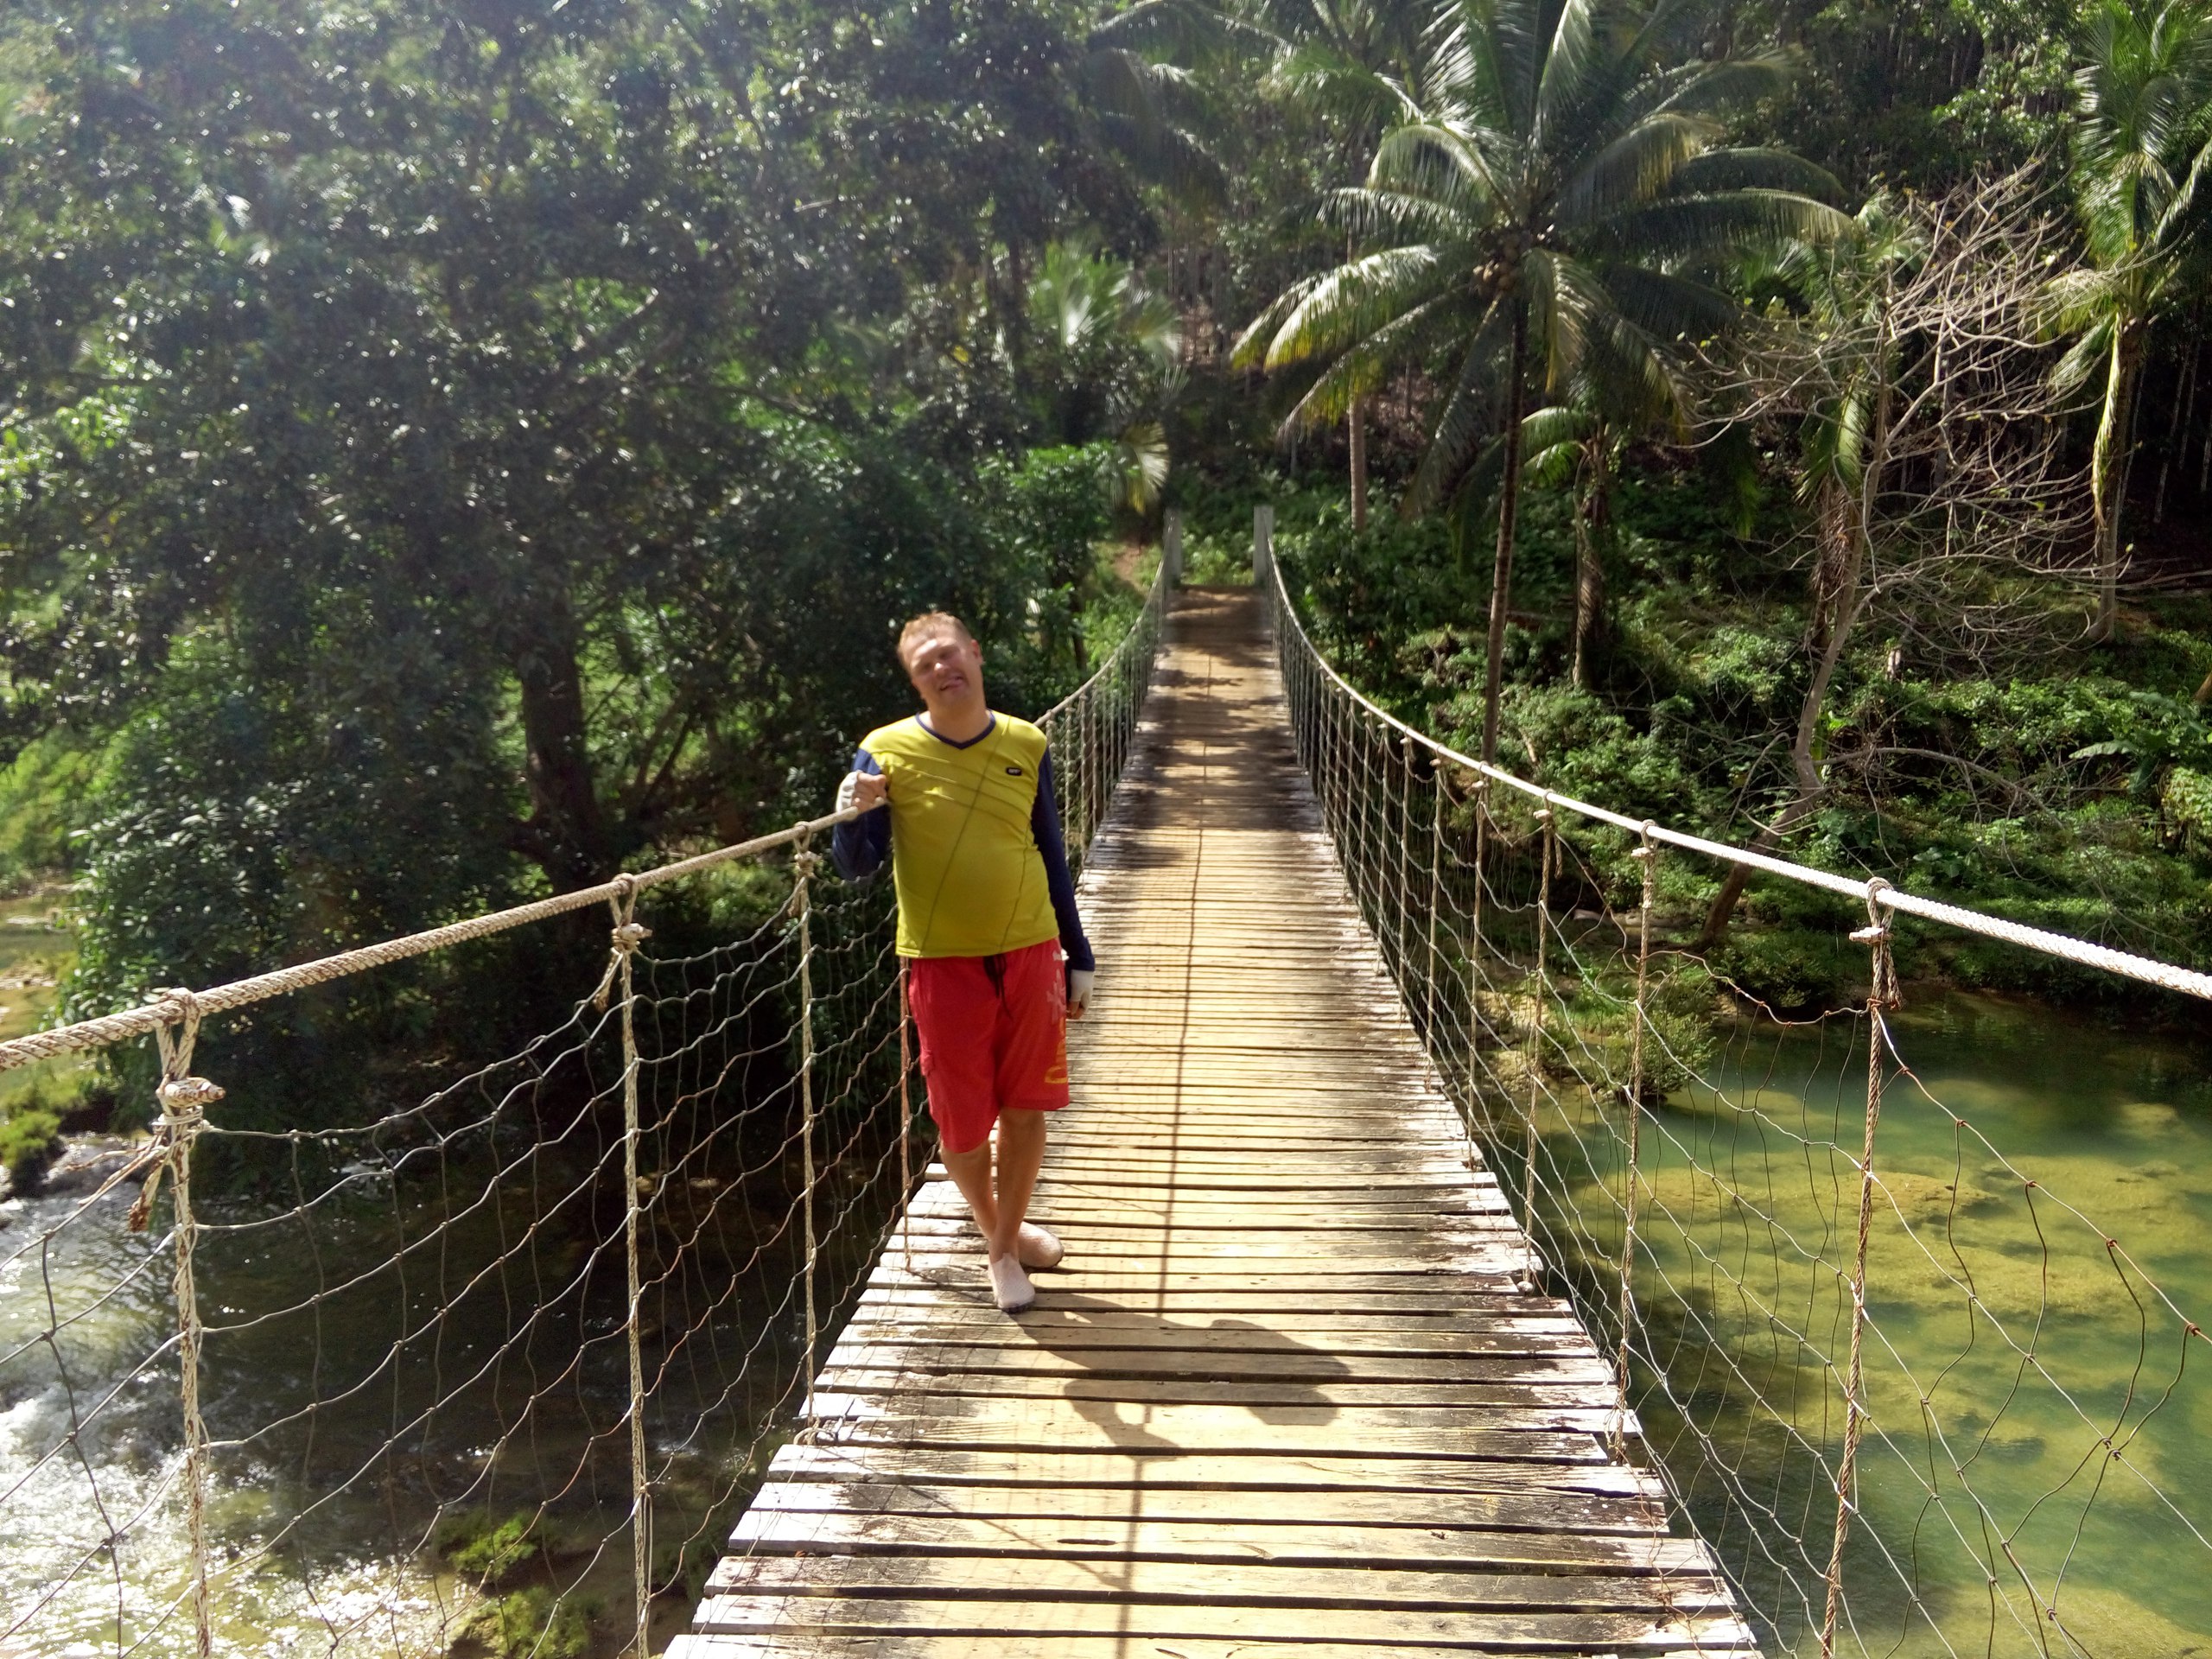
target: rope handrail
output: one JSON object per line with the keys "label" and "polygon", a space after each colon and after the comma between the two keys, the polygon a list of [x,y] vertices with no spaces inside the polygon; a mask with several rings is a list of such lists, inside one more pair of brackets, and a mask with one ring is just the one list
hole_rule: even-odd
{"label": "rope handrail", "polygon": [[394,963],[623,898],[636,892],[800,841],[860,815],[849,809],[792,825],[787,829],[640,872],[464,920],[181,995],[173,992],[129,1009],[0,1042],[0,1072],[180,1024],[187,1017],[188,1002],[201,1015],[239,1007]]}
{"label": "rope handrail", "polygon": [[1084,683],[1035,718],[1033,723],[1045,729],[1118,671],[1124,656],[1135,651],[1143,635],[1146,621],[1161,607],[1172,574],[1168,562],[1164,558],[1136,618],[1124,638]]}
{"label": "rope handrail", "polygon": [[1789,880],[2190,995],[2212,1001],[2212,975],[1901,891],[1878,878],[1860,880],[1634,817],[1543,787],[1497,766],[1468,756],[1388,713],[1343,677],[1314,644],[1296,615],[1278,565],[1274,569],[1273,607],[1322,673],[1364,711],[1427,750],[1436,759],[1465,769],[1560,810],[1724,861],[1744,865]]}

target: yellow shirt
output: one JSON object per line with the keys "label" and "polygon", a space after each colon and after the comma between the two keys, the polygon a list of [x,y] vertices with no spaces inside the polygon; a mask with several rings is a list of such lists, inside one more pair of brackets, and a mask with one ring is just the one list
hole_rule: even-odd
{"label": "yellow shirt", "polygon": [[1058,938],[1060,932],[1032,820],[1047,740],[1034,724],[996,713],[989,730],[963,747],[936,736],[912,716],[870,733],[861,745],[888,779],[893,868],[899,912],[896,949],[901,957],[988,957]]}

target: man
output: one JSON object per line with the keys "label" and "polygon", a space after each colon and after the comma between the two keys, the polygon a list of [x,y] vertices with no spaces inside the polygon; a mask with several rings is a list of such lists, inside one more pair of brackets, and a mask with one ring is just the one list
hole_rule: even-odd
{"label": "man", "polygon": [[[991,711],[985,698],[981,648],[957,618],[934,612],[909,621],[898,641],[898,657],[925,705],[925,712],[868,734],[838,794],[839,807],[858,807],[865,816],[836,828],[831,856],[847,880],[867,880],[891,857],[899,908],[897,952],[907,960],[909,1001],[920,1037],[921,1063],[946,1165],[986,1241],[988,1274],[996,1306],[1010,1314],[1028,1308],[1035,1296],[1025,1268],[1056,1266],[1064,1251],[1054,1236],[1026,1219],[1046,1147],[1046,1114],[1068,1103],[1065,1020],[1083,1017],[1096,965],[1077,912],[1055,804],[1046,736],[1033,724]],[[991,1169],[993,1125],[997,1128],[997,1179]]]}

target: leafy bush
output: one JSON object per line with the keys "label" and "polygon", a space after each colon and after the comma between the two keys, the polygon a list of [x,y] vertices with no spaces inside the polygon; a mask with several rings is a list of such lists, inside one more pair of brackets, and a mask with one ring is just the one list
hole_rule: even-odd
{"label": "leafy bush", "polygon": [[1705,966],[1689,958],[1678,958],[1649,986],[1646,1004],[1649,1028],[1645,1057],[1647,1093],[1656,1098],[1688,1084],[1707,1064],[1719,1046],[1713,1022],[1721,1011],[1720,988]]}
{"label": "leafy bush", "polygon": [[496,1586],[506,1580],[515,1569],[535,1558],[539,1551],[531,1535],[531,1517],[518,1514],[487,1529],[482,1524],[483,1518],[473,1514],[441,1528],[437,1545],[457,1571],[471,1574],[486,1586]]}
{"label": "leafy bush", "polygon": [[84,748],[57,732],[27,744],[10,763],[0,766],[0,883],[11,884],[38,872],[64,869],[70,866],[70,837],[80,826],[84,798],[98,765],[98,750]]}
{"label": "leafy bush", "polygon": [[2161,805],[2175,835],[2194,851],[2212,854],[2212,773],[2185,767],[2176,767],[2168,775],[2161,798]]}
{"label": "leafy bush", "polygon": [[18,1102],[4,1121],[0,1121],[0,1167],[6,1169],[11,1193],[20,1197],[36,1192],[62,1148],[60,1116],[43,1106]]}
{"label": "leafy bush", "polygon": [[1712,969],[1745,995],[1783,1013],[1794,1013],[1831,1004],[1839,995],[1841,965],[1834,936],[1797,929],[1735,931],[1711,957]]}
{"label": "leafy bush", "polygon": [[591,1649],[590,1611],[574,1595],[556,1600],[553,1591],[543,1586],[533,1586],[499,1597],[478,1613],[467,1633],[498,1659],[582,1659]]}

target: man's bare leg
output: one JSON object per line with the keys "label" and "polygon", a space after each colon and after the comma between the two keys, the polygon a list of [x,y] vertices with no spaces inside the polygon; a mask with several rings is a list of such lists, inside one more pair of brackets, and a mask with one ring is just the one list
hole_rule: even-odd
{"label": "man's bare leg", "polygon": [[948,1172],[967,1203],[992,1259],[1002,1253],[995,1244],[999,1211],[993,1192],[991,1142],[987,1139],[980,1147],[958,1154],[945,1153],[942,1155]]}
{"label": "man's bare leg", "polygon": [[1019,1230],[1027,1216],[1041,1169],[1046,1142],[1046,1114],[1040,1109],[1005,1109],[999,1121],[995,1207],[988,1224],[980,1211],[976,1212],[979,1228],[984,1229],[989,1255],[993,1259],[1015,1250]]}

